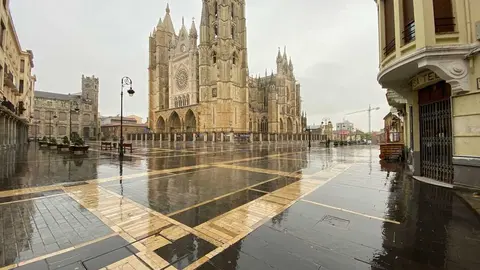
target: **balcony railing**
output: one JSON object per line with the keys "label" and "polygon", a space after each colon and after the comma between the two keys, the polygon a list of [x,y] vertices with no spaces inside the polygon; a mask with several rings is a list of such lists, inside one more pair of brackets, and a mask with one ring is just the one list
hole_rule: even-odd
{"label": "balcony railing", "polygon": [[405,25],[402,34],[404,42],[404,44],[407,44],[415,40],[416,36],[415,27],[415,21],[411,21],[411,22]]}
{"label": "balcony railing", "polygon": [[444,18],[435,18],[435,32],[438,33],[445,33],[454,32],[456,24],[455,23],[455,18],[453,17],[448,17]]}
{"label": "balcony railing", "polygon": [[384,56],[388,56],[389,55],[395,51],[396,43],[395,44],[395,39],[392,39],[385,47],[383,50],[384,52]]}

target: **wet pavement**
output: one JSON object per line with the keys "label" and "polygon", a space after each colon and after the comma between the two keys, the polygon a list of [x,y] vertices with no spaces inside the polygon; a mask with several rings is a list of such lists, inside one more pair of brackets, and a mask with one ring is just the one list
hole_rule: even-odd
{"label": "wet pavement", "polygon": [[134,143],[134,153],[128,153],[121,163],[115,151],[102,150],[94,143],[88,155],[75,157],[52,150],[36,148],[33,144],[27,149],[1,152],[0,160],[0,267],[26,269],[412,269],[480,269],[480,217],[477,211],[478,205],[467,203],[470,199],[451,190],[432,186],[411,179],[401,164],[380,163],[378,147],[356,146],[328,149],[315,145],[310,151],[300,142],[242,144],[220,143],[144,143]]}

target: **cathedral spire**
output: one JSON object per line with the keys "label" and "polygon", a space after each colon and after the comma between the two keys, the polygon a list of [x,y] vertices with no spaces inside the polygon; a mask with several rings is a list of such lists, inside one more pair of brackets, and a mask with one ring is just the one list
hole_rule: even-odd
{"label": "cathedral spire", "polygon": [[282,57],[280,47],[278,47],[277,62],[281,62]]}
{"label": "cathedral spire", "polygon": [[284,46],[284,52],[283,56],[284,60],[287,60],[287,57],[286,46]]}
{"label": "cathedral spire", "polygon": [[172,21],[170,14],[170,8],[168,2],[167,4],[166,13],[163,21],[163,25],[166,31],[170,33],[175,34],[175,32]]}
{"label": "cathedral spire", "polygon": [[293,64],[290,56],[289,62],[289,66],[290,70],[293,70]]}
{"label": "cathedral spire", "polygon": [[162,24],[162,20],[160,16],[157,26],[157,28],[161,28],[160,27]]}
{"label": "cathedral spire", "polygon": [[201,21],[201,25],[209,26],[209,12],[208,5],[206,0],[203,0],[202,14]]}
{"label": "cathedral spire", "polygon": [[197,39],[198,37],[198,35],[195,23],[195,19],[193,17],[192,22],[189,35],[192,38]]}

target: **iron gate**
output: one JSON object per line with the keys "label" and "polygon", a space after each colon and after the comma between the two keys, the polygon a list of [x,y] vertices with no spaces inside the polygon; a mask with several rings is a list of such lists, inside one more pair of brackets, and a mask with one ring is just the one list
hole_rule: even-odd
{"label": "iron gate", "polygon": [[421,171],[423,176],[447,183],[452,183],[453,179],[452,148],[452,135],[451,112],[450,87],[445,83],[440,83],[419,91],[420,130]]}

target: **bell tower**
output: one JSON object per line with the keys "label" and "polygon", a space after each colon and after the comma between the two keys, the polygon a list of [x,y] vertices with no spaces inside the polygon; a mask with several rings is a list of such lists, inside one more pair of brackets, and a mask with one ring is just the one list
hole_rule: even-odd
{"label": "bell tower", "polygon": [[203,2],[200,30],[199,61],[199,77],[200,99],[203,105],[202,112],[203,124],[200,129],[204,128],[210,131],[247,131],[248,105],[248,70],[246,38],[245,0],[202,0]]}

